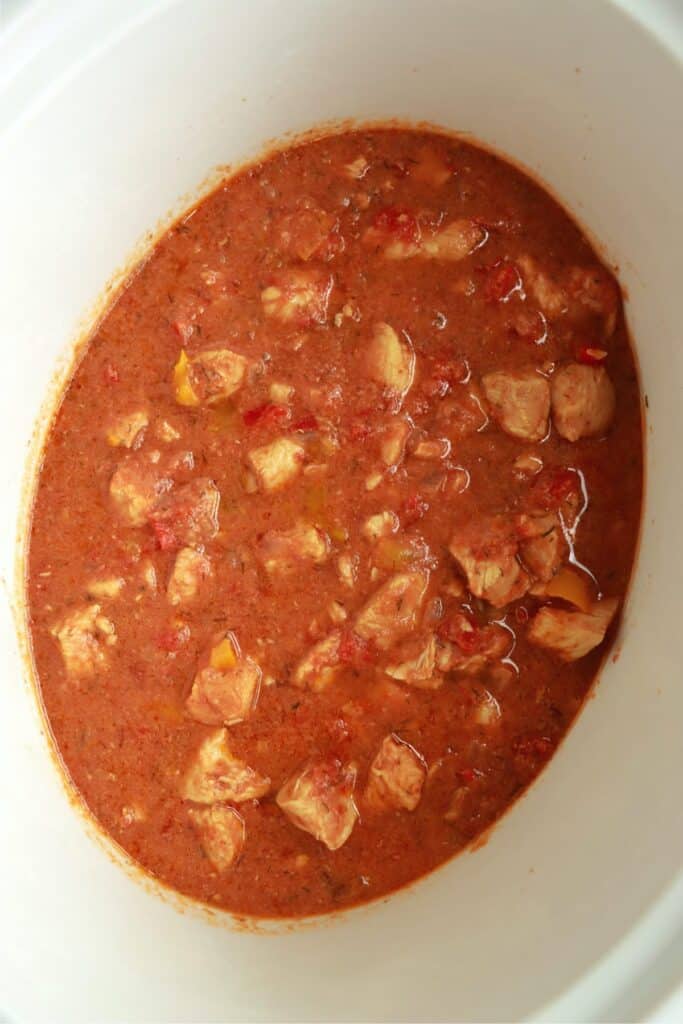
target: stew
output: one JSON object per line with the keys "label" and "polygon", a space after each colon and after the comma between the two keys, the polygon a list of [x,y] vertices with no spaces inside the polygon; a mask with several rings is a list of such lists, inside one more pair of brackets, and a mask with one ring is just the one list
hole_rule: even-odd
{"label": "stew", "polygon": [[504,160],[455,137],[389,128],[341,133],[285,148],[235,174],[172,227],[131,277],[93,335],[63,397],[46,443],[32,515],[28,591],[33,648],[44,706],[65,768],[99,824],[148,872],[179,891],[231,911],[266,916],[312,915],[377,897],[416,879],[455,854],[492,824],[547,763],[586,697],[616,626],[632,568],[641,508],[642,448],[639,386],[617,282],[565,211],[541,187]]}

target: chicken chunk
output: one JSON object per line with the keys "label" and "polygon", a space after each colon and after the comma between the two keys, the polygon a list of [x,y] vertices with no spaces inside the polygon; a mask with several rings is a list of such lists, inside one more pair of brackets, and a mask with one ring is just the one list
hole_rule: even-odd
{"label": "chicken chunk", "polygon": [[347,554],[341,554],[337,561],[337,570],[340,581],[347,587],[352,588],[356,581],[358,573],[358,557]]}
{"label": "chicken chunk", "polygon": [[145,524],[149,515],[162,495],[173,485],[170,479],[160,477],[154,465],[133,457],[118,466],[111,478],[109,492],[117,511],[124,522],[131,526],[141,526]]}
{"label": "chicken chunk", "polygon": [[143,410],[137,410],[119,417],[109,429],[106,436],[108,444],[114,447],[124,447],[129,449],[134,447],[143,430],[149,425],[149,418],[147,412]]}
{"label": "chicken chunk", "polygon": [[203,350],[191,357],[191,377],[193,386],[201,402],[212,404],[229,398],[241,388],[245,381],[249,362],[247,358],[227,348]]}
{"label": "chicken chunk", "polygon": [[113,623],[106,617],[102,615],[100,605],[95,603],[74,610],[54,624],[49,631],[59,644],[67,673],[76,678],[92,677],[100,670],[105,669],[108,663],[106,648],[116,642],[116,632]]}
{"label": "chicken chunk", "polygon": [[482,380],[485,395],[495,419],[503,431],[514,437],[533,442],[542,440],[547,433],[550,408],[550,386],[548,381],[533,370],[513,372],[501,371],[486,374]]}
{"label": "chicken chunk", "polygon": [[201,845],[208,859],[220,873],[227,871],[237,860],[243,848],[246,833],[244,821],[234,807],[218,804],[208,807],[187,809],[190,819],[199,836]]}
{"label": "chicken chunk", "polygon": [[267,531],[259,541],[257,547],[257,554],[267,572],[272,575],[284,575],[293,573],[300,569],[304,563],[319,565],[327,560],[330,550],[330,541],[325,533],[310,523],[300,522],[287,531]]}
{"label": "chicken chunk", "polygon": [[523,514],[517,517],[517,528],[521,538],[520,553],[525,566],[537,580],[548,582],[558,571],[565,557],[567,548],[558,515],[554,512],[539,516],[530,516]]}
{"label": "chicken chunk", "polygon": [[468,586],[474,596],[486,600],[496,607],[501,607],[521,597],[529,587],[529,578],[516,558],[518,542],[511,526],[503,516],[492,516],[487,518],[477,519],[462,524],[453,535],[449,547],[450,552],[467,578]]}
{"label": "chicken chunk", "polygon": [[399,464],[403,456],[407,440],[412,428],[408,421],[399,417],[393,417],[383,431],[380,446],[380,456],[385,466],[392,467]]}
{"label": "chicken chunk", "polygon": [[209,578],[212,572],[211,563],[207,556],[201,552],[191,547],[183,547],[178,552],[167,588],[167,594],[170,605],[176,606],[189,603],[197,597],[205,580]]}
{"label": "chicken chunk", "polygon": [[428,573],[415,571],[397,574],[388,580],[370,599],[358,615],[355,624],[355,630],[363,639],[374,641],[377,647],[385,650],[392,646],[395,642],[414,628],[418,612],[424,599],[428,582]]}
{"label": "chicken chunk", "polygon": [[583,657],[601,643],[618,607],[618,599],[607,599],[594,603],[589,613],[554,607],[542,607],[529,623],[528,637],[531,642],[554,652],[564,661],[572,661]]}
{"label": "chicken chunk", "polygon": [[619,306],[619,290],[614,278],[601,266],[595,265],[591,267],[572,267],[568,275],[567,290],[573,307],[570,312],[598,317],[602,320],[604,340],[610,339],[615,330]]}
{"label": "chicken chunk", "polygon": [[391,326],[385,323],[379,323],[374,326],[372,339],[366,350],[366,364],[368,374],[375,382],[402,397],[407,393],[413,383],[415,368],[415,354],[409,341],[405,336],[401,338]]}
{"label": "chicken chunk", "polygon": [[384,739],[370,768],[368,782],[365,792],[365,799],[369,806],[378,809],[415,810],[420,800],[427,770],[424,760],[414,748],[394,734],[390,734]]}
{"label": "chicken chunk", "polygon": [[387,510],[370,516],[364,523],[361,530],[364,537],[371,542],[390,535],[396,532],[400,525],[398,517],[394,512]]}
{"label": "chicken chunk", "polygon": [[330,275],[311,270],[289,269],[280,273],[271,284],[261,292],[261,300],[265,315],[287,324],[302,326],[325,323],[327,319],[328,304],[333,282]]}
{"label": "chicken chunk", "polygon": [[525,255],[518,258],[517,263],[522,272],[526,290],[536,302],[546,317],[550,320],[556,319],[566,312],[568,307],[568,298],[566,292],[562,286],[539,266],[537,262],[531,256]]}
{"label": "chicken chunk", "polygon": [[280,244],[284,251],[305,262],[314,259],[328,260],[343,248],[343,239],[339,232],[339,222],[335,215],[318,207],[313,200],[303,199],[298,209],[286,214],[278,221],[277,230]]}
{"label": "chicken chunk", "polygon": [[218,513],[220,501],[220,494],[214,482],[208,478],[198,478],[179,486],[159,500],[149,518],[154,532],[162,550],[170,550],[182,546],[200,546],[212,540],[218,531]]}
{"label": "chicken chunk", "polygon": [[[417,643],[417,651],[413,656],[394,664],[388,665],[385,669],[386,674],[392,678],[423,689],[436,689],[442,685],[443,679],[436,671],[436,656],[437,646],[435,637],[432,633],[426,640],[420,639]],[[400,658],[408,652],[399,652]]]}
{"label": "chicken chunk", "polygon": [[295,826],[309,833],[332,851],[339,849],[349,838],[358,816],[358,812],[353,797],[357,771],[354,764],[345,765],[336,758],[330,757],[323,760],[310,763],[286,782],[277,794],[276,801],[283,812]]}
{"label": "chicken chunk", "polygon": [[418,255],[424,258],[429,258],[452,261],[462,260],[484,244],[488,237],[488,233],[484,227],[476,221],[468,219],[457,219],[424,240]]}
{"label": "chicken chunk", "polygon": [[247,461],[256,478],[257,486],[264,492],[274,491],[290,483],[299,474],[305,455],[305,449],[301,444],[283,436],[266,445],[254,449],[249,453]]}
{"label": "chicken chunk", "polygon": [[456,672],[460,675],[472,676],[479,673],[495,662],[508,656],[514,641],[511,633],[500,624],[495,622],[482,625],[477,625],[470,616],[461,611],[454,613],[441,624],[436,655],[436,665],[439,670],[445,672]]}
{"label": "chicken chunk", "polygon": [[233,666],[221,669],[211,665],[199,671],[195,677],[191,692],[186,702],[187,712],[192,718],[205,724],[215,724],[234,725],[249,717],[258,699],[262,673],[260,668],[250,657],[240,657]]}
{"label": "chicken chunk", "polygon": [[98,600],[113,600],[120,596],[126,584],[126,580],[122,577],[111,576],[93,580],[88,584],[86,589],[89,597]]}
{"label": "chicken chunk", "polygon": [[263,797],[270,789],[270,779],[266,778],[234,756],[229,749],[226,729],[218,729],[203,741],[181,785],[181,795],[183,799],[202,804],[211,804],[219,802],[239,803]]}
{"label": "chicken chunk", "polygon": [[603,435],[611,424],[616,408],[615,391],[605,368],[575,363],[571,363],[558,370],[552,381],[552,402],[553,420],[558,433],[566,439],[573,442],[583,438]]}
{"label": "chicken chunk", "polygon": [[341,635],[340,631],[334,631],[318,642],[298,664],[293,674],[291,681],[294,686],[318,692],[322,690],[332,681],[338,670],[340,662],[340,649]]}

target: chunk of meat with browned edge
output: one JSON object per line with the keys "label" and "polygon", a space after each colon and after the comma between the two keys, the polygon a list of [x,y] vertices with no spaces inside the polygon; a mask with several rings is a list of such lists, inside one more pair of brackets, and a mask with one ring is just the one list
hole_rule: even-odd
{"label": "chunk of meat with browned edge", "polygon": [[222,728],[210,734],[202,743],[181,785],[181,795],[183,799],[202,804],[211,804],[219,802],[239,803],[263,797],[270,789],[270,779],[263,776],[232,754],[228,745],[227,730]]}
{"label": "chunk of meat with browned edge", "polygon": [[374,326],[372,337],[365,354],[367,372],[371,379],[383,387],[401,397],[405,396],[413,383],[415,368],[415,355],[411,344],[405,336],[400,336],[388,323],[379,323]]}
{"label": "chunk of meat with browned edge", "polygon": [[167,477],[163,477],[156,466],[140,455],[130,457],[120,463],[114,472],[110,481],[109,492],[118,514],[128,526],[143,526],[147,521],[149,515],[163,494],[172,487],[172,481]]}
{"label": "chunk of meat with browned edge", "polygon": [[186,702],[187,713],[193,718],[205,724],[217,724],[234,725],[248,718],[257,703],[262,674],[260,667],[250,657],[241,657],[234,666],[221,670],[210,665],[200,670],[195,677],[191,692]]}
{"label": "chunk of meat with browned edge", "polygon": [[558,607],[543,606],[531,620],[527,634],[530,641],[557,654],[562,660],[571,661],[582,658],[602,642],[609,626],[616,613],[619,603],[616,597],[595,602],[589,612],[570,610]]}
{"label": "chunk of meat with browned edge", "polygon": [[365,792],[365,802],[373,809],[390,809],[414,811],[420,801],[427,771],[424,759],[413,747],[394,733],[384,738],[379,750],[370,767],[367,786]]}
{"label": "chunk of meat with browned edge", "polygon": [[613,385],[604,367],[571,363],[556,371],[552,381],[552,408],[554,425],[560,435],[572,443],[584,438],[604,435],[611,424],[615,413],[616,401]]}
{"label": "chunk of meat with browned edge", "polygon": [[178,550],[167,587],[167,595],[169,603],[174,606],[188,604],[198,597],[205,582],[210,578],[212,571],[211,563],[208,557],[202,552],[190,547],[185,547]]}
{"label": "chunk of meat with browned edge", "polygon": [[548,582],[558,571],[567,553],[567,546],[557,513],[550,512],[544,515],[531,516],[526,514],[517,515],[516,525],[520,541],[520,555],[527,569],[537,580]]}
{"label": "chunk of meat with browned edge", "polygon": [[466,577],[469,589],[474,596],[487,601],[496,607],[501,607],[523,596],[529,586],[529,578],[517,559],[518,542],[512,525],[504,516],[490,516],[464,522],[457,527],[450,541],[449,550]]}
{"label": "chunk of meat with browned edge", "polygon": [[316,565],[324,563],[330,555],[330,541],[325,533],[310,523],[301,522],[287,530],[266,532],[257,543],[256,550],[257,556],[268,573],[272,575],[287,575],[302,569],[305,563]]}
{"label": "chunk of meat with browned edge", "polygon": [[282,488],[292,481],[301,471],[305,454],[304,446],[289,438],[283,437],[277,439],[266,445],[254,449],[249,453],[247,460],[254,477],[255,488],[265,492],[271,492]]}
{"label": "chunk of meat with browned edge", "polygon": [[247,358],[227,348],[215,348],[201,351],[192,355],[190,359],[190,377],[192,386],[200,401],[211,404],[227,399],[237,392],[245,382],[249,363]]}
{"label": "chunk of meat with browned edge", "polygon": [[58,642],[66,670],[68,675],[77,678],[91,677],[108,666],[107,646],[115,644],[117,639],[116,630],[112,621],[102,614],[100,604],[94,603],[73,610],[58,620],[50,629],[51,634]]}
{"label": "chunk of meat with browned edge", "polygon": [[277,273],[273,280],[260,294],[264,313],[267,317],[276,319],[293,326],[308,326],[326,323],[329,298],[334,283],[331,275],[312,269],[303,269],[291,268]]}
{"label": "chunk of meat with browned edge", "polygon": [[354,626],[356,633],[366,640],[373,641],[379,649],[388,649],[399,639],[414,628],[417,616],[426,592],[428,581],[428,572],[408,572],[397,574],[391,578],[372,596],[358,615]]}
{"label": "chunk of meat with browned edge", "polygon": [[334,631],[313,646],[309,652],[299,661],[290,680],[294,686],[318,692],[326,688],[336,675],[340,665],[340,649],[341,635],[340,631]]}
{"label": "chunk of meat with browned edge", "polygon": [[339,849],[348,839],[358,818],[358,814],[353,795],[357,772],[355,764],[344,764],[334,756],[321,760],[310,763],[286,781],[277,794],[276,802],[288,819],[297,827],[309,833],[332,851]]}
{"label": "chunk of meat with browned edge", "polygon": [[443,678],[436,670],[437,641],[434,633],[427,636],[411,638],[394,653],[395,661],[385,667],[385,673],[394,679],[419,689],[437,689],[443,684]]}
{"label": "chunk of meat with browned edge", "polygon": [[485,375],[482,380],[485,395],[495,420],[504,431],[514,437],[533,442],[542,440],[548,432],[548,419],[550,411],[550,386],[548,380],[534,370],[524,371],[498,371]]}
{"label": "chunk of meat with browned edge", "polygon": [[238,860],[244,845],[246,834],[244,821],[235,808],[224,804],[215,804],[211,806],[198,808],[188,808],[188,816],[198,834],[200,843],[209,861],[221,873],[227,871]]}

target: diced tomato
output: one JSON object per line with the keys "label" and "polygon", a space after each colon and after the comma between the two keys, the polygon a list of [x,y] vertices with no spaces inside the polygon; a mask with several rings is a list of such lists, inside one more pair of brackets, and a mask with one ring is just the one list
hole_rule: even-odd
{"label": "diced tomato", "polygon": [[515,265],[505,260],[501,260],[489,267],[484,290],[485,297],[490,303],[507,302],[513,293],[522,289],[522,283],[520,275]]}
{"label": "diced tomato", "polygon": [[570,498],[578,498],[580,494],[580,480],[576,471],[562,467],[549,467],[542,470],[532,486],[530,493],[532,505],[537,508],[544,511],[557,510]]}
{"label": "diced tomato", "polygon": [[461,782],[465,785],[470,785],[479,778],[483,777],[483,772],[477,769],[471,768],[465,768],[458,771],[458,776]]}
{"label": "diced tomato", "polygon": [[415,493],[408,498],[403,504],[402,513],[402,518],[406,525],[416,522],[424,516],[429,509],[429,504],[421,494]]}
{"label": "diced tomato", "polygon": [[587,365],[600,365],[606,358],[608,354],[606,350],[587,346],[582,346],[577,353],[577,360]]}
{"label": "diced tomato", "polygon": [[373,644],[360,636],[352,630],[346,630],[342,635],[339,650],[339,658],[342,663],[358,665],[359,664],[372,664],[376,659],[376,652]]}
{"label": "diced tomato", "polygon": [[104,366],[103,371],[103,375],[105,383],[110,384],[118,383],[120,379],[119,371],[114,365],[108,362]]}
{"label": "diced tomato", "polygon": [[270,425],[276,425],[285,422],[289,417],[290,411],[287,406],[270,403],[265,403],[261,405],[248,410],[243,415],[243,420],[246,426],[252,427],[258,424],[263,426]]}
{"label": "diced tomato", "polygon": [[173,528],[172,524],[165,519],[151,519],[150,523],[158,548],[163,551],[170,551],[178,548],[180,543]]}
{"label": "diced tomato", "polygon": [[482,632],[470,617],[461,612],[457,612],[445,620],[440,626],[438,632],[440,637],[456,644],[465,654],[473,654],[478,652],[482,644]]}
{"label": "diced tomato", "polygon": [[172,653],[177,652],[187,641],[189,637],[189,630],[187,626],[182,626],[177,628],[169,627],[162,632],[157,639],[157,647],[162,650]]}
{"label": "diced tomato", "polygon": [[291,429],[294,431],[306,432],[315,431],[318,429],[318,423],[317,418],[311,414],[306,416],[305,416],[293,423]]}
{"label": "diced tomato", "polygon": [[417,219],[412,211],[398,206],[391,206],[379,211],[373,220],[373,227],[377,231],[405,242],[418,242],[420,235]]}

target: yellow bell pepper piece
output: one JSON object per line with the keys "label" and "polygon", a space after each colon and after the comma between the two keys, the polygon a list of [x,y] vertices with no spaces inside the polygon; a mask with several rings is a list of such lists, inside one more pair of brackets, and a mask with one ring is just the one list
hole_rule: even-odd
{"label": "yellow bell pepper piece", "polygon": [[213,648],[210,655],[210,664],[211,668],[221,671],[225,671],[233,667],[237,664],[237,656],[236,645],[231,634],[229,634]]}
{"label": "yellow bell pepper piece", "polygon": [[589,577],[568,567],[564,567],[545,585],[545,596],[562,599],[574,605],[584,612],[589,612],[593,604],[593,595]]}
{"label": "yellow bell pepper piece", "polygon": [[177,362],[174,367],[173,374],[173,379],[176,401],[183,406],[199,406],[199,399],[192,386],[189,375],[190,365],[190,361],[184,349],[182,349]]}

